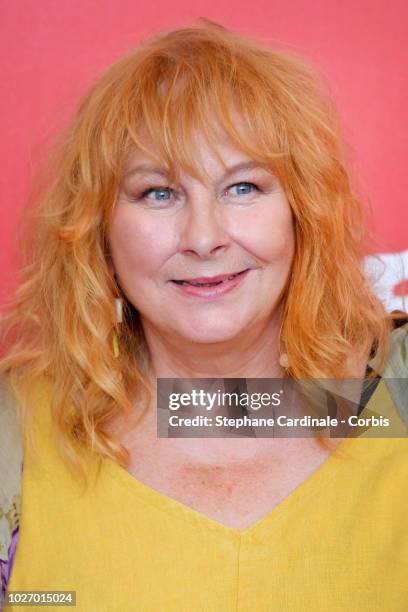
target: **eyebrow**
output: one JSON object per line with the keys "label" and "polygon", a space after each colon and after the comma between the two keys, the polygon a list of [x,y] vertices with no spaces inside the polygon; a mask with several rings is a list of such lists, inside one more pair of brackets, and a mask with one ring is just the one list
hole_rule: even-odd
{"label": "eyebrow", "polygon": [[[167,176],[168,172],[163,168],[153,166],[148,163],[143,163],[130,169],[124,176],[125,179],[136,174],[153,174],[163,176]],[[254,161],[250,161],[248,162],[242,162],[234,165],[227,168],[223,175],[221,180],[245,170],[256,169],[266,169],[258,163]]]}

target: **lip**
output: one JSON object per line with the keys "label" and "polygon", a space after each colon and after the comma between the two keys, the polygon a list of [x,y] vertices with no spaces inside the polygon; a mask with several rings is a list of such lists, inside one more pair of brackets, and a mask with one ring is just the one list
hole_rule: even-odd
{"label": "lip", "polygon": [[[226,280],[218,285],[207,287],[209,286],[179,285],[173,282],[171,283],[175,290],[185,295],[207,301],[217,299],[232,291],[244,282],[251,269],[246,269],[230,280]],[[232,275],[221,275],[221,280],[227,278]],[[211,277],[217,279],[218,277]],[[213,280],[207,282],[214,282]],[[204,282],[200,280],[199,282]]]}
{"label": "lip", "polygon": [[177,279],[173,279],[171,280],[191,282],[205,283],[222,281],[233,275],[239,274],[247,270],[240,270],[242,271],[233,272],[226,274],[209,277],[201,277],[189,278]]}

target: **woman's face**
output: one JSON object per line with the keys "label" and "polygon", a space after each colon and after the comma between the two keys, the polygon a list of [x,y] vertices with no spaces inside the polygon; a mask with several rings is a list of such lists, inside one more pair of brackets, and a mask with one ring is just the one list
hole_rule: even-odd
{"label": "woman's face", "polygon": [[[181,171],[176,184],[170,184],[155,160],[143,152],[135,152],[128,160],[113,216],[109,235],[113,267],[118,281],[127,298],[140,313],[143,326],[153,332],[183,340],[202,343],[214,343],[241,337],[255,325],[267,324],[276,316],[279,299],[289,274],[294,250],[294,233],[291,209],[277,178],[269,171],[257,165],[231,143],[228,138],[219,136],[218,151],[228,170],[215,157],[202,137],[197,136],[196,156],[207,176],[202,182]],[[237,277],[220,282],[219,275],[225,278],[238,273]],[[201,283],[217,283],[207,287]]]}

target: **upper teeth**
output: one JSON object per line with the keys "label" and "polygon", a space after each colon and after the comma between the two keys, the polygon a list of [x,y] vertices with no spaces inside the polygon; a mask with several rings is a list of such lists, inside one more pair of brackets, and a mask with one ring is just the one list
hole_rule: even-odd
{"label": "upper teeth", "polygon": [[203,285],[216,283],[221,282],[225,282],[225,281],[233,279],[239,273],[235,273],[223,279],[216,281],[198,282],[200,281],[183,281],[185,280],[175,281],[175,282],[179,283],[197,285]]}
{"label": "upper teeth", "polygon": [[230,280],[235,277],[237,273],[235,274],[233,274],[225,278],[217,280],[218,281],[213,280],[215,281],[208,280],[210,281],[188,281],[191,282],[193,284],[206,284],[220,282],[225,282],[226,280]]}

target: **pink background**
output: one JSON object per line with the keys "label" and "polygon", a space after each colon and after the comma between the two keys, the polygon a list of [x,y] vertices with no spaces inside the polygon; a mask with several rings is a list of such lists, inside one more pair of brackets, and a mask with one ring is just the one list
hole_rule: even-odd
{"label": "pink background", "polygon": [[[405,0],[337,0],[257,0],[248,3],[237,0],[191,0],[142,2],[131,0],[3,0],[0,10],[0,54],[2,93],[0,98],[1,162],[1,269],[0,301],[4,300],[15,285],[18,260],[18,226],[32,176],[53,137],[71,116],[79,99],[104,68],[143,38],[157,31],[187,24],[199,17],[206,17],[238,31],[293,50],[312,62],[327,78],[339,108],[346,138],[353,148],[356,165],[371,200],[374,211],[376,240],[370,247],[370,253],[397,253],[408,249],[408,208],[405,201],[408,188],[407,156],[408,134],[407,126],[408,58],[407,28],[408,6]],[[399,292],[408,293],[406,284],[399,284]]]}

